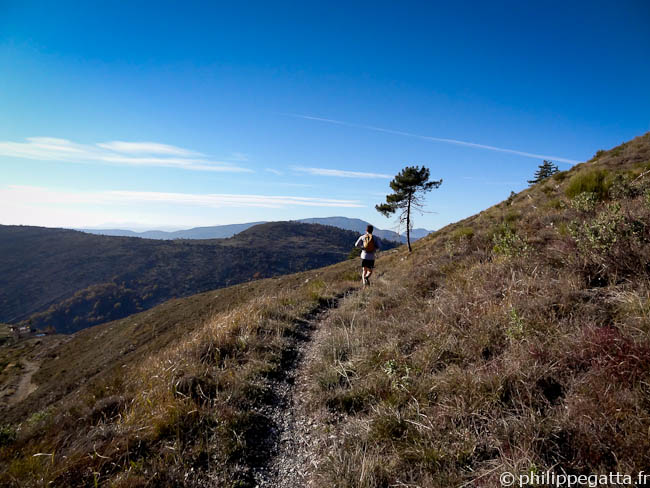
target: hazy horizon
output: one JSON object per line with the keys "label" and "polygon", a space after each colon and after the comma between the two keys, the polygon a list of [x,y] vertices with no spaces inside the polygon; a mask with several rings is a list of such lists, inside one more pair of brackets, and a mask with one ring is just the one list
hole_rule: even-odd
{"label": "hazy horizon", "polygon": [[[214,227],[245,224],[261,222],[281,222],[278,220],[271,220],[267,221],[257,221],[237,222],[229,224],[222,224],[216,223],[212,225],[206,225],[190,227],[185,226],[175,227],[167,226],[153,227],[131,222],[109,222],[90,227],[66,227],[38,226],[36,227],[55,228],[61,228],[75,230],[124,230],[139,233],[152,231],[173,232],[205,227]],[[387,230],[403,234],[405,233],[405,228],[401,227],[395,222],[388,222],[388,226],[379,228],[382,230]],[[355,220],[357,217],[346,217],[338,215],[330,215],[325,217],[306,217],[295,219],[289,219],[289,221],[298,221],[315,218],[325,219],[344,218]],[[421,229],[433,231],[438,229],[427,229],[421,226],[415,226],[414,229]],[[30,225],[28,224],[0,224],[1,225]]]}

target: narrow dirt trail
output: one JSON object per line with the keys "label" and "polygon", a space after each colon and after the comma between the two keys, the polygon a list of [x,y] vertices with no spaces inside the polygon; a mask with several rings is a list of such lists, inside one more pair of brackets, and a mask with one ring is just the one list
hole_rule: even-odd
{"label": "narrow dirt trail", "polygon": [[253,468],[253,476],[256,488],[292,488],[313,486],[312,475],[318,459],[318,437],[315,433],[319,426],[307,408],[307,399],[309,383],[308,370],[311,363],[316,357],[317,347],[325,336],[331,311],[339,306],[339,302],[357,290],[348,290],[345,294],[331,301],[329,305],[308,319],[299,324],[299,335],[292,346],[292,360],[287,365],[282,378],[270,382],[270,387],[276,400],[272,405],[264,407],[261,413],[272,420],[271,433],[265,444],[266,460],[261,465]]}
{"label": "narrow dirt trail", "polygon": [[19,382],[15,392],[8,400],[8,405],[12,406],[22,401],[30,394],[37,389],[37,386],[32,383],[31,380],[34,373],[38,370],[40,363],[31,361],[22,358],[21,361],[25,367],[24,372]]}

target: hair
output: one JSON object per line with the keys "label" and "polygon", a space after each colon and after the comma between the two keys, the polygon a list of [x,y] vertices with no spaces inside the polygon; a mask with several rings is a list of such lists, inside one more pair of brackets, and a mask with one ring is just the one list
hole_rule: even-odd
{"label": "hair", "polygon": [[369,224],[368,225],[366,229],[366,230],[368,233],[372,234],[374,229],[373,225]]}

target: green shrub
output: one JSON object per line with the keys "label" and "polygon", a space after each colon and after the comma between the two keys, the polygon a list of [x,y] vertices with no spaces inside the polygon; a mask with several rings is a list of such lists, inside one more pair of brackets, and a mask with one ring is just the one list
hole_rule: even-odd
{"label": "green shrub", "polygon": [[593,220],[581,223],[573,221],[569,229],[572,236],[581,250],[585,252],[608,252],[621,236],[624,219],[620,212],[620,205],[616,204],[612,204],[604,211],[598,214]]}
{"label": "green shrub", "polygon": [[460,240],[458,241],[465,239],[470,240],[474,235],[474,229],[471,227],[460,227],[453,232],[452,237],[455,240]]}
{"label": "green shrub", "polygon": [[408,365],[400,361],[394,359],[390,359],[383,364],[382,370],[391,381],[391,387],[395,389],[403,389],[407,387],[409,382],[411,370]]}
{"label": "green shrub", "polygon": [[14,442],[16,438],[16,430],[12,426],[6,425],[2,425],[4,426],[0,426],[0,446],[8,445]]}
{"label": "green shrub", "polygon": [[522,256],[526,254],[530,251],[530,247],[524,239],[520,236],[511,228],[507,225],[503,225],[493,234],[493,252],[496,254],[508,257],[513,257]]}
{"label": "green shrub", "polygon": [[617,173],[611,183],[609,190],[609,196],[613,199],[624,199],[633,198],[642,193],[642,188],[634,182],[636,174],[632,173]]}
{"label": "green shrub", "polygon": [[598,202],[598,200],[595,194],[590,192],[584,192],[575,196],[569,203],[572,208],[580,212],[590,212],[594,210]]}
{"label": "green shrub", "polygon": [[517,340],[521,339],[524,335],[524,331],[525,325],[523,320],[515,308],[511,307],[508,313],[509,319],[509,323],[505,333],[511,340]]}
{"label": "green shrub", "polygon": [[570,199],[582,193],[593,193],[599,201],[607,198],[609,188],[611,184],[608,180],[608,170],[592,170],[581,172],[573,176],[569,181],[566,191],[566,194]]}
{"label": "green shrub", "polygon": [[621,205],[617,202],[608,205],[594,217],[571,222],[569,226],[569,232],[578,249],[579,265],[590,286],[602,286],[618,282],[623,278],[645,273],[648,256],[649,229],[644,218],[632,216],[621,210]]}
{"label": "green shrub", "polygon": [[38,424],[43,421],[47,420],[50,416],[50,411],[48,410],[41,410],[43,411],[36,412],[30,416],[27,420],[27,424],[34,425]]}

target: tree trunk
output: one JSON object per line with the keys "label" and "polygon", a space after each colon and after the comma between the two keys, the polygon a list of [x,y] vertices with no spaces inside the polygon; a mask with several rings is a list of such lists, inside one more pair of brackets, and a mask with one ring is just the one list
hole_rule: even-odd
{"label": "tree trunk", "polygon": [[412,250],[410,240],[410,221],[411,201],[411,197],[410,193],[408,198],[407,213],[406,225],[407,237],[407,242],[409,254]]}

